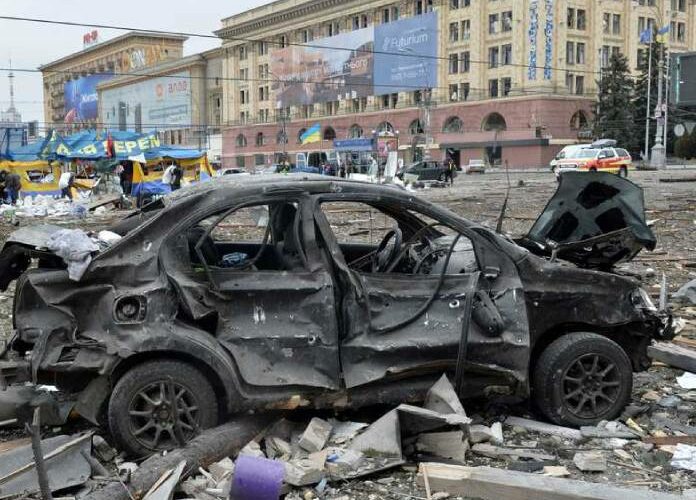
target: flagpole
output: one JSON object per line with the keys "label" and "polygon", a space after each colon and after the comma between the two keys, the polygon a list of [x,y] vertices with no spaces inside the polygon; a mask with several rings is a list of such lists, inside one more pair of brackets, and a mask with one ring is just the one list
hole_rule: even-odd
{"label": "flagpole", "polygon": [[649,45],[648,72],[647,100],[646,111],[645,142],[644,157],[644,161],[649,161],[650,154],[649,147],[649,136],[650,114],[651,95],[652,65],[652,47],[653,43],[652,36],[652,28],[651,31]]}
{"label": "flagpole", "polygon": [[670,55],[667,46],[666,49],[666,59],[665,64],[666,68],[665,73],[665,98],[664,96],[665,103],[664,118],[663,143],[665,147],[665,156],[667,153],[668,123],[668,117],[669,113],[668,110],[669,106],[670,78]]}

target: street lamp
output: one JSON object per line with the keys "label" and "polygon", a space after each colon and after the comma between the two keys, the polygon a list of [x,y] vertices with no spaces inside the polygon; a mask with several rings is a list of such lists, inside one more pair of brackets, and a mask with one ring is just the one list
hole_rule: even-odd
{"label": "street lamp", "polygon": [[[281,113],[281,118],[282,150],[282,159],[285,160],[287,154],[286,150],[288,139],[286,127],[287,116],[283,104],[282,100],[278,99],[276,101],[276,111]],[[281,92],[285,91],[286,82],[269,69],[268,73],[274,78],[279,81],[282,86]]]}

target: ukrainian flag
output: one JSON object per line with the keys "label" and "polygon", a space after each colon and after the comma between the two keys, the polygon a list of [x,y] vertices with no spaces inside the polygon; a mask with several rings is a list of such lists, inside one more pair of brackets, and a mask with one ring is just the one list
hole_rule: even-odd
{"label": "ukrainian flag", "polygon": [[659,43],[666,43],[667,39],[667,34],[668,34],[670,30],[670,26],[668,23],[667,25],[661,28],[657,31],[656,41]]}
{"label": "ukrainian flag", "polygon": [[312,126],[305,131],[300,137],[301,142],[304,146],[304,144],[312,143],[321,141],[321,127],[319,123]]}

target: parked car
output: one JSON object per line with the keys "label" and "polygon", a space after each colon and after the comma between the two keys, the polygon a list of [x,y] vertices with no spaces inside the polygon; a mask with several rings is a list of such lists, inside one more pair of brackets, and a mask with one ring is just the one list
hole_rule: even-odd
{"label": "parked car", "polygon": [[[123,237],[76,270],[45,248],[44,244],[61,226],[36,226],[19,229],[7,239],[0,254],[0,290],[17,280],[13,309],[14,333],[6,348],[0,349],[0,380],[12,387],[29,381],[56,385],[88,421],[107,424],[118,447],[136,456],[171,448],[233,413],[287,406],[300,396],[304,407],[331,408],[418,400],[443,372],[453,378],[462,398],[494,393],[533,400],[543,415],[557,424],[580,426],[617,418],[631,395],[632,372],[651,366],[645,350],[652,340],[672,338],[670,315],[657,310],[637,280],[612,272],[612,267],[655,245],[655,238],[644,219],[641,188],[617,176],[568,174],[528,235],[516,242],[398,187],[307,175],[224,176],[217,182],[196,185],[164,197],[109,228]],[[351,212],[379,211],[379,235],[352,231],[345,221]]]}
{"label": "parked car", "polygon": [[465,169],[465,174],[476,173],[485,173],[486,167],[486,162],[482,159],[470,159]]}
{"label": "parked car", "polygon": [[229,175],[249,175],[251,174],[242,168],[232,167],[227,167],[221,169],[216,172],[216,176],[219,177]]}
{"label": "parked car", "polygon": [[556,165],[555,174],[558,176],[563,173],[570,171],[602,171],[617,174],[622,177],[628,177],[629,170],[633,168],[632,157],[625,149],[616,147],[616,141],[612,140],[600,140],[587,147],[575,150],[564,159],[558,161]]}
{"label": "parked car", "polygon": [[584,149],[592,147],[592,144],[576,144],[566,146],[558,153],[550,163],[550,167],[551,171],[555,173],[556,167],[559,161],[574,157],[578,151]]}
{"label": "parked car", "polygon": [[[414,163],[408,166],[404,167],[402,171],[397,172],[397,177],[403,180],[406,174],[417,176],[417,180],[421,181],[426,180],[435,180],[444,181],[446,177],[446,173],[447,167],[440,162],[428,160]],[[456,170],[454,173],[456,177]]]}

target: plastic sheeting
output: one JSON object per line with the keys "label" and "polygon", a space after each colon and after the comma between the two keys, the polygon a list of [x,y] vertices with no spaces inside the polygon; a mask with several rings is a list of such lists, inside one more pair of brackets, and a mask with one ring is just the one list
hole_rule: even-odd
{"label": "plastic sheeting", "polygon": [[63,259],[68,266],[68,270],[69,278],[74,281],[79,281],[84,274],[92,260],[92,253],[99,250],[98,246],[84,231],[77,229],[61,229],[50,236],[46,244],[47,248]]}

